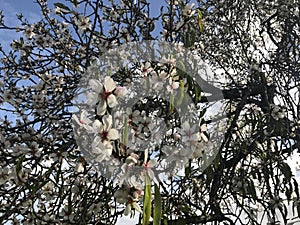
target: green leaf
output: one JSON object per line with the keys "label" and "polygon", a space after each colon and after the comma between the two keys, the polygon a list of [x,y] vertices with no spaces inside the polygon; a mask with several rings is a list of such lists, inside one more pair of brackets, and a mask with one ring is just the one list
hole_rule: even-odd
{"label": "green leaf", "polygon": [[200,32],[203,32],[204,28],[202,17],[202,14],[200,10],[198,8],[197,12],[198,12],[197,20]]}
{"label": "green leaf", "polygon": [[125,123],[124,127],[125,126],[123,139],[123,143],[126,147],[128,143],[128,132],[129,134],[128,127],[128,122],[127,118],[125,118],[125,122],[124,125]]}
{"label": "green leaf", "polygon": [[162,212],[162,201],[160,192],[159,188],[155,183],[155,190],[154,207],[153,224],[154,225],[159,225],[161,224]]}
{"label": "green leaf", "polygon": [[194,45],[195,41],[195,34],[194,30],[188,29],[188,33],[187,31],[185,37],[185,41],[184,43],[186,48],[192,47]]}
{"label": "green leaf", "polygon": [[197,104],[201,99],[201,91],[202,91],[199,85],[195,85],[195,104]]}
{"label": "green leaf", "polygon": [[184,97],[184,84],[182,80],[179,81],[179,86],[180,90],[179,88],[179,93],[177,97],[176,106],[177,106],[181,105]]}
{"label": "green leaf", "polygon": [[170,96],[170,112],[173,112],[174,110],[174,96],[172,93]]}
{"label": "green leaf", "polygon": [[151,184],[148,176],[146,176],[145,180],[146,182],[144,191],[144,195],[143,212],[143,225],[148,225],[150,220],[151,212]]}

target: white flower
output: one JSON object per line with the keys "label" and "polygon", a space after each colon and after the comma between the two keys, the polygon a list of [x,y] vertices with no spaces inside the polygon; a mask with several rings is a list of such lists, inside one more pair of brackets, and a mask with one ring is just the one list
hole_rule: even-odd
{"label": "white flower", "polygon": [[124,214],[126,216],[128,216],[132,209],[133,208],[137,211],[141,213],[142,213],[141,207],[139,205],[136,201],[130,201],[132,202],[128,202],[125,209]]}
{"label": "white flower", "polygon": [[98,137],[96,137],[93,142],[92,145],[92,153],[96,154],[95,161],[100,162],[101,162],[104,160],[110,160],[110,156],[111,156],[113,148],[112,144],[108,141],[100,141],[102,140]]}
{"label": "white flower", "polygon": [[195,14],[196,11],[194,10],[192,10],[195,4],[193,3],[191,4],[189,4],[185,5],[182,11],[182,14],[185,16],[191,17],[194,13]]}
{"label": "white flower", "polygon": [[[141,208],[137,202],[138,202],[138,198],[139,198],[141,194],[141,190],[133,188],[128,187],[130,186],[125,185],[123,186],[115,192],[114,197],[115,197],[117,202],[121,204],[125,204],[126,202],[126,207],[124,213],[125,216],[129,215],[132,209],[134,209],[139,212],[142,213],[142,212]],[[132,189],[136,189],[133,192],[132,197],[130,194],[132,190]]]}
{"label": "white flower", "polygon": [[111,108],[115,107],[118,103],[116,97],[113,93],[117,86],[115,82],[112,78],[107,76],[104,80],[104,84],[103,85],[100,81],[93,79],[89,80],[89,84],[94,92],[89,93],[87,94],[87,98],[88,104],[95,105],[99,100],[99,103],[97,107],[97,114],[100,115],[104,115],[106,111],[108,106]]}
{"label": "white flower", "polygon": [[74,19],[76,20],[74,21],[76,25],[77,25],[80,30],[92,29],[91,28],[90,18],[89,17],[77,16],[79,17]]}
{"label": "white flower", "polygon": [[80,126],[84,128],[90,133],[94,130],[93,129],[89,124],[93,123],[92,122],[88,117],[88,112],[85,110],[83,110],[80,115],[80,118],[79,118],[74,114],[72,115],[72,119]]}
{"label": "white flower", "polygon": [[158,73],[152,73],[152,75],[150,79],[151,88],[153,88],[155,90],[162,90],[166,80],[168,76],[168,74],[164,71],[162,71],[157,74]]}
{"label": "white flower", "polygon": [[141,120],[142,118],[140,114],[140,111],[136,110],[134,111],[133,112],[131,108],[127,108],[126,111],[127,116],[128,114],[128,124],[131,125],[134,123],[134,124],[138,124]]}
{"label": "white flower", "polygon": [[99,120],[95,120],[93,124],[93,128],[95,133],[97,133],[102,141],[116,140],[119,138],[119,134],[117,130],[113,128],[112,127],[112,116],[110,115],[106,115],[102,117],[103,122],[102,124]]}
{"label": "white flower", "polygon": [[152,169],[150,168],[154,168],[158,163],[156,162],[158,161],[156,157],[155,159],[152,159],[147,162],[144,162],[144,166],[145,170],[143,171],[141,175],[142,179],[145,178],[145,174],[146,175],[151,179],[149,180],[153,180],[159,187],[159,183],[155,176],[155,175]]}
{"label": "white flower", "polygon": [[30,39],[36,34],[32,31],[34,30],[33,26],[26,26],[25,28],[24,35],[29,39]]}
{"label": "white flower", "polygon": [[169,79],[169,85],[167,86],[167,90],[172,93],[173,93],[173,90],[177,89],[179,86],[179,82],[177,82],[173,81],[171,77]]}
{"label": "white flower", "polygon": [[142,64],[141,69],[140,67],[141,73],[144,77],[148,75],[149,73],[153,71],[153,67],[152,69],[151,64],[150,62],[146,62],[145,64]]}
{"label": "white flower", "polygon": [[182,136],[182,142],[185,143],[190,143],[197,142],[199,139],[199,134],[196,130],[196,126],[195,123],[191,128],[188,121],[185,121],[182,125],[182,129],[181,127],[180,132]]}
{"label": "white flower", "polygon": [[117,86],[115,90],[114,93],[117,97],[124,97],[126,95],[127,91],[126,87],[124,87],[118,86],[118,88]]}

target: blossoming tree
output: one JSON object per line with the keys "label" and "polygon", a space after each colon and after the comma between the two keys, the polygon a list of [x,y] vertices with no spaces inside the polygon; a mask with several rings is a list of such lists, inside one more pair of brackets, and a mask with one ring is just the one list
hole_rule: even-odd
{"label": "blossoming tree", "polygon": [[21,38],[12,40],[10,48],[1,48],[0,79],[0,166],[0,221],[4,224],[113,224],[121,217],[138,215],[140,224],[260,224],[267,219],[271,225],[280,220],[284,223],[299,216],[300,210],[298,183],[285,160],[299,149],[300,130],[299,99],[299,6],[292,0],[267,2],[259,1],[203,0],[193,1],[171,0],[165,1],[157,15],[153,16],[154,1],[135,0],[73,0],[56,2],[52,5],[45,0],[37,0],[41,14],[41,21],[32,23],[21,15],[16,16],[20,24],[15,27],[8,27],[4,11],[0,15],[0,32],[17,32]]}

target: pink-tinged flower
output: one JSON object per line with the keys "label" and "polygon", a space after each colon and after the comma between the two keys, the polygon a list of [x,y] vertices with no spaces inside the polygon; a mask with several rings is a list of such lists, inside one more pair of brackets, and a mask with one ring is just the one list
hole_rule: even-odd
{"label": "pink-tinged flower", "polygon": [[140,114],[141,114],[141,112],[137,110],[133,111],[132,112],[132,108],[128,108],[126,109],[126,113],[128,116],[128,125],[138,124],[141,120],[142,118]]}
{"label": "pink-tinged flower", "polygon": [[173,93],[173,91],[179,87],[179,82],[177,82],[173,81],[171,77],[169,79],[169,85],[167,85],[167,90],[172,93]]}
{"label": "pink-tinged flower", "polygon": [[[114,196],[119,204],[126,204],[126,207],[124,213],[125,216],[129,215],[132,209],[134,209],[139,212],[142,213],[142,212],[141,208],[137,202],[140,200],[138,199],[141,195],[142,191],[140,189],[136,189],[135,187],[130,188],[129,186],[125,185],[122,186],[122,187],[115,192]],[[132,195],[130,194],[131,192],[132,194]],[[133,194],[132,192],[133,190]]]}
{"label": "pink-tinged flower", "polygon": [[89,125],[93,122],[88,118],[88,112],[85,110],[83,110],[80,115],[80,118],[79,118],[74,114],[72,115],[72,119],[80,126],[84,128],[85,128],[90,134],[93,130],[92,126]]}
{"label": "pink-tinged flower", "polygon": [[112,78],[107,76],[104,80],[104,84],[97,80],[93,79],[90,80],[89,83],[93,91],[93,92],[87,94],[87,98],[88,104],[94,105],[98,102],[97,110],[97,114],[100,115],[104,115],[106,111],[108,106],[111,108],[115,107],[118,104],[116,96],[113,92],[116,88],[117,86],[115,82]]}
{"label": "pink-tinged flower", "polygon": [[165,71],[161,71],[158,73],[152,73],[152,77],[151,75],[150,80],[151,88],[153,88],[155,90],[162,90],[164,86],[164,84],[165,84],[168,77],[168,75]]}
{"label": "pink-tinged flower", "polygon": [[143,178],[147,173],[147,176],[151,179],[149,180],[153,180],[158,186],[159,184],[159,183],[155,176],[155,175],[152,169],[151,168],[155,167],[157,164],[157,159],[155,158],[156,159],[152,159],[147,162],[144,163],[144,166],[146,174],[142,174]]}
{"label": "pink-tinged flower", "polygon": [[100,141],[102,140],[98,137],[96,137],[93,142],[92,145],[92,153],[96,155],[95,160],[95,161],[100,162],[101,162],[104,160],[110,160],[110,156],[112,155],[113,146],[112,145],[109,141]]}
{"label": "pink-tinged flower", "polygon": [[117,97],[124,97],[126,95],[127,91],[126,87],[124,87],[118,86],[118,88],[117,86],[115,90],[114,93]]}
{"label": "pink-tinged flower", "polygon": [[116,140],[119,138],[119,134],[117,130],[113,128],[112,127],[112,116],[110,115],[106,115],[101,119],[103,120],[102,124],[99,120],[95,120],[93,124],[93,128],[95,133],[97,133],[101,140],[104,141]]}
{"label": "pink-tinged flower", "polygon": [[198,141],[199,139],[199,134],[196,129],[196,125],[195,124],[191,127],[189,123],[190,122],[185,121],[182,125],[182,129],[181,127],[180,131],[182,138],[182,142],[185,143],[193,143]]}
{"label": "pink-tinged flower", "polygon": [[153,71],[153,67],[152,69],[151,64],[150,62],[146,62],[144,65],[143,63],[140,69],[141,70],[141,74],[145,77],[151,72]]}

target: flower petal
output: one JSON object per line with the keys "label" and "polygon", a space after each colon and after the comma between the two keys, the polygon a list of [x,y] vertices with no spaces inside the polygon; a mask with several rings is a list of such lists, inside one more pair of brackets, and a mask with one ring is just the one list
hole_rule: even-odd
{"label": "flower petal", "polygon": [[103,127],[102,123],[98,120],[95,120],[93,124],[93,128],[95,132],[96,133],[100,132],[103,128]]}
{"label": "flower petal", "polygon": [[94,92],[89,92],[91,93],[88,93],[86,97],[87,99],[87,104],[90,105],[94,105],[99,101],[99,97],[98,93]]}
{"label": "flower petal", "polygon": [[115,95],[111,94],[107,97],[107,103],[110,108],[111,108],[115,107],[118,103]]}
{"label": "flower petal", "polygon": [[104,130],[109,131],[112,125],[112,116],[110,115],[107,115],[103,116],[103,118]]}
{"label": "flower petal", "polygon": [[142,213],[142,212],[141,208],[137,202],[133,202],[132,205],[135,210],[141,213]]}
{"label": "flower petal", "polygon": [[131,211],[131,204],[129,203],[127,203],[124,213],[125,216],[128,216]]}
{"label": "flower petal", "polygon": [[106,78],[105,76],[104,83],[105,91],[107,92],[111,92],[117,87],[116,83],[111,77],[107,76]]}
{"label": "flower petal", "polygon": [[100,101],[97,107],[97,114],[101,116],[105,114],[107,107],[106,101]]}
{"label": "flower petal", "polygon": [[112,144],[108,141],[104,141],[103,143],[104,149],[103,150],[103,154],[105,154],[107,156],[111,156],[113,148]]}
{"label": "flower petal", "polygon": [[115,129],[110,129],[108,132],[108,139],[111,140],[117,140],[119,138],[119,134],[117,130]]}
{"label": "flower petal", "polygon": [[117,87],[115,91],[114,92],[116,96],[120,97],[124,97],[126,95],[127,91],[126,87]]}
{"label": "flower petal", "polygon": [[157,158],[156,158],[149,160],[148,164],[151,168],[157,165]]}
{"label": "flower petal", "polygon": [[92,90],[98,93],[102,92],[103,88],[103,86],[100,81],[94,79],[90,79],[92,80],[89,80],[89,85],[91,86]]}
{"label": "flower petal", "polygon": [[201,139],[205,142],[208,142],[209,141],[207,136],[203,133],[200,134]]}

